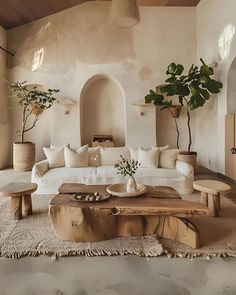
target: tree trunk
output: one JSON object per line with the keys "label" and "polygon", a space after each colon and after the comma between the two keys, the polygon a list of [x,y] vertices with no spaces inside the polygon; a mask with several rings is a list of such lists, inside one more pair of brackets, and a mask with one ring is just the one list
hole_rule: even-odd
{"label": "tree trunk", "polygon": [[188,104],[187,106],[187,115],[188,119],[187,121],[188,127],[189,139],[188,152],[192,151],[191,150],[192,141],[191,128],[190,121],[191,119]]}
{"label": "tree trunk", "polygon": [[178,149],[179,149],[179,138],[180,134],[178,126],[177,120],[178,119],[174,118],[176,128],[177,136],[176,142],[177,140],[176,144]]}
{"label": "tree trunk", "polygon": [[21,143],[25,142],[24,141],[24,130],[22,130],[21,133]]}

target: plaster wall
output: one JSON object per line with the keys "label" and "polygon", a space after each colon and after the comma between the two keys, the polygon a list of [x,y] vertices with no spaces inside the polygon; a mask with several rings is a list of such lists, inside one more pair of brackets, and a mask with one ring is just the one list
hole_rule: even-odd
{"label": "plaster wall", "polygon": [[[10,140],[10,127],[9,106],[9,102],[7,88],[6,77],[7,55],[4,51],[0,50],[0,169],[5,167],[8,163],[9,154]],[[0,44],[3,48],[7,48],[7,32],[0,25]]]}
{"label": "plaster wall", "polygon": [[[27,134],[27,139],[36,142],[37,148],[37,160],[43,158],[42,146],[52,144],[63,144],[69,142],[74,146],[81,145],[80,122],[80,102],[81,92],[85,83],[93,76],[97,74],[109,75],[120,82],[125,94],[125,118],[121,120],[126,122],[126,146],[142,146],[148,148],[157,143],[161,145],[167,143],[175,147],[175,138],[174,121],[164,113],[159,114],[159,123],[156,127],[156,108],[145,108],[145,115],[140,118],[138,107],[132,106],[132,103],[142,100],[150,89],[163,82],[167,65],[174,61],[181,63],[189,67],[196,57],[196,27],[195,8],[159,7],[140,7],[141,22],[131,29],[123,29],[111,26],[107,19],[110,2],[88,2],[59,13],[8,31],[8,48],[16,52],[15,57],[8,57],[8,75],[10,80],[28,81],[30,83],[37,83],[60,89],[62,96],[79,102],[70,108],[70,115],[65,115],[63,106],[57,105],[43,114],[36,128]],[[19,107],[12,102],[12,141],[17,140],[20,123],[20,116]],[[183,135],[181,144],[185,145],[185,136]],[[180,128],[184,128],[181,123]]]}
{"label": "plaster wall", "polygon": [[[207,63],[218,62],[217,75],[224,85],[223,91],[217,97],[209,102],[203,112],[199,111],[196,112],[196,148],[204,166],[224,174],[225,172],[225,113],[232,112],[231,107],[236,105],[236,98],[230,102],[231,106],[227,111],[227,98],[232,96],[235,89],[227,87],[228,71],[236,55],[236,41],[235,37],[236,21],[235,15],[236,7],[236,0],[202,0],[197,7],[197,58],[203,57]],[[236,82],[234,79],[234,85]]]}

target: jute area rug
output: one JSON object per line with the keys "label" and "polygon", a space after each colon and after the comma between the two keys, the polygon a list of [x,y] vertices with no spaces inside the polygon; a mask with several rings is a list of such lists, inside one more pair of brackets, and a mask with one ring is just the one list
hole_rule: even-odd
{"label": "jute area rug", "polygon": [[[50,255],[54,257],[80,255],[93,256],[134,254],[139,256],[156,257],[164,254],[170,257],[180,257],[193,258],[201,256],[211,257],[220,256],[231,256],[236,257],[236,205],[224,197],[222,197],[222,202],[221,217],[217,218],[209,217],[196,217],[191,219],[200,231],[201,249],[192,249],[182,244],[164,239],[158,241],[155,236],[147,237],[121,238],[101,242],[91,243],[76,243],[60,241],[56,236],[47,214],[48,205],[52,196],[40,195],[33,195],[33,206],[34,214],[20,221],[15,221],[11,220],[9,212],[9,198],[0,198],[0,257],[19,258],[23,256],[36,256],[41,254]],[[194,197],[193,201],[196,201],[196,194]]]}
{"label": "jute area rug", "polygon": [[132,254],[140,256],[152,257],[161,255],[163,253],[163,249],[158,240],[154,237],[118,238],[106,241],[91,243],[77,243],[61,241],[57,238],[48,216],[48,206],[52,196],[40,195],[34,195],[32,199],[33,203],[33,215],[19,221],[11,220],[9,209],[9,198],[0,198],[0,257],[15,258],[19,258],[23,256],[37,256],[41,254],[50,255],[55,257],[79,255],[93,256],[114,255],[121,255]]}

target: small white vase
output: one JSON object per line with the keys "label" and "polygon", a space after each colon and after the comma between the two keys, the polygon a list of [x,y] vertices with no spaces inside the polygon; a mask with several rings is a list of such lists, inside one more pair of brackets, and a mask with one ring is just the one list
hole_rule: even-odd
{"label": "small white vase", "polygon": [[128,193],[132,193],[137,191],[137,185],[135,180],[133,176],[130,176],[126,186],[126,190]]}

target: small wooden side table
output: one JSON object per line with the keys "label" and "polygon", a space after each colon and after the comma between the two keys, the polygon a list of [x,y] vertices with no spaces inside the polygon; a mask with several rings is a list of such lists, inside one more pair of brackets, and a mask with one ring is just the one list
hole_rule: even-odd
{"label": "small wooden side table", "polygon": [[195,189],[201,192],[201,203],[207,205],[210,210],[211,208],[212,214],[212,216],[217,217],[219,217],[220,213],[220,197],[221,193],[228,193],[231,189],[231,187],[223,182],[214,180],[197,180],[199,181],[194,181],[193,185],[194,189]]}
{"label": "small wooden side table", "polygon": [[8,184],[0,189],[0,196],[5,197],[11,197],[11,201],[10,208],[11,217],[15,220],[19,220],[23,217],[25,217],[32,214],[32,206],[31,193],[35,192],[37,189],[37,184],[33,183],[18,182],[14,182]]}

